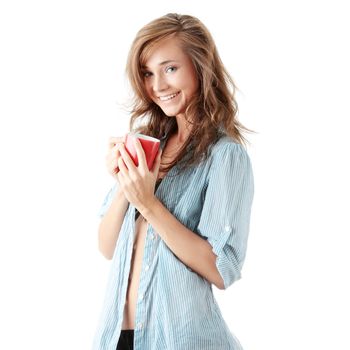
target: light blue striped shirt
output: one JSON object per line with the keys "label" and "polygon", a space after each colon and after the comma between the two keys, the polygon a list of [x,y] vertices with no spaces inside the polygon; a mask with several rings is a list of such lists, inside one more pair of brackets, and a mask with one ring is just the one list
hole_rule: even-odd
{"label": "light blue striped shirt", "polygon": [[[178,165],[173,166],[156,190],[155,195],[172,214],[185,226],[208,241],[217,257],[216,264],[226,289],[234,282],[241,278],[241,270],[245,258],[254,190],[253,174],[250,159],[245,148],[224,134],[212,147],[209,158],[198,165],[177,173]],[[242,350],[241,344],[228,327],[221,313],[212,291],[212,284],[185,265],[168,247],[149,223],[148,225],[143,257],[135,316],[134,350]],[[121,229],[112,260],[103,305],[93,343],[93,350],[116,350],[121,330],[135,234],[135,207],[129,204]],[[99,213],[101,218],[110,206],[117,187],[116,183],[107,194]]]}

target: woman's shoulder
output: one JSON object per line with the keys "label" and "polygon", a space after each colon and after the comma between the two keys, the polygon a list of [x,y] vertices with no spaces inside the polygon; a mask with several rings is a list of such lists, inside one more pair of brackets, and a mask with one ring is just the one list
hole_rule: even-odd
{"label": "woman's shoulder", "polygon": [[225,134],[224,133],[214,145],[213,145],[211,154],[212,158],[222,157],[225,154],[242,154],[248,156],[247,150],[245,148],[241,143],[239,143],[230,136]]}
{"label": "woman's shoulder", "polygon": [[238,175],[243,172],[247,174],[251,172],[252,167],[251,160],[245,146],[240,143],[236,141],[230,136],[223,136],[214,146],[211,153],[209,167],[209,173],[215,176],[220,176],[223,174]]}

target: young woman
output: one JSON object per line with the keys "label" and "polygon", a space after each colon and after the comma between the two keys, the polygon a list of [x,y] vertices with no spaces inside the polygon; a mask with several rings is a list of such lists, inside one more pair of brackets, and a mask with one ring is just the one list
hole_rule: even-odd
{"label": "young woman", "polygon": [[237,105],[234,97],[235,85],[221,62],[212,37],[204,25],[196,18],[188,15],[168,14],[149,23],[138,32],[128,56],[127,73],[134,92],[133,108],[130,123],[130,131],[144,134],[161,139],[161,147],[152,169],[148,169],[142,147],[138,139],[135,144],[139,161],[137,168],[126,151],[121,137],[111,137],[109,151],[106,158],[107,167],[116,182],[107,195],[100,211],[101,219],[98,236],[100,252],[112,262],[104,303],[94,340],[93,350],[133,349],[138,350],[215,350],[242,349],[241,345],[225,323],[212,291],[212,286],[224,290],[241,277],[241,270],[245,258],[254,188],[252,168],[250,159],[244,147],[243,130],[250,131],[237,121]]}

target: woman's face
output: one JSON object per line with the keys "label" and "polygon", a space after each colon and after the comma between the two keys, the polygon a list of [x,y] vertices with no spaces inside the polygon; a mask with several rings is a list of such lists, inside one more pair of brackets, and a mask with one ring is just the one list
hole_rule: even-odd
{"label": "woman's face", "polygon": [[154,49],[142,69],[143,78],[147,94],[163,111],[168,116],[178,116],[185,112],[186,108],[191,100],[192,96],[197,92],[198,86],[198,78],[194,67],[190,59],[182,50],[179,44],[178,39],[174,38],[168,38],[159,43]]}

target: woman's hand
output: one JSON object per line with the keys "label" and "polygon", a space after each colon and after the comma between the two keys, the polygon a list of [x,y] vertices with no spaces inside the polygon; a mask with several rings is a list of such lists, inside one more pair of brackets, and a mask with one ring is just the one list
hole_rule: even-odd
{"label": "woman's hand", "polygon": [[119,172],[118,165],[118,159],[121,157],[119,149],[124,144],[126,135],[122,136],[124,137],[110,137],[108,143],[108,150],[107,154],[105,158],[106,164],[107,169],[109,174],[118,181],[117,173]]}
{"label": "woman's hand", "polygon": [[137,154],[138,162],[139,166],[136,166],[126,150],[123,143],[119,149],[121,155],[118,159],[117,163],[120,170],[117,174],[120,186],[127,200],[142,213],[144,209],[149,208],[155,198],[154,193],[155,185],[158,175],[160,164],[162,151],[160,148],[155,159],[152,169],[150,171],[148,168],[144,151],[140,142],[136,137],[135,139],[135,147]]}

